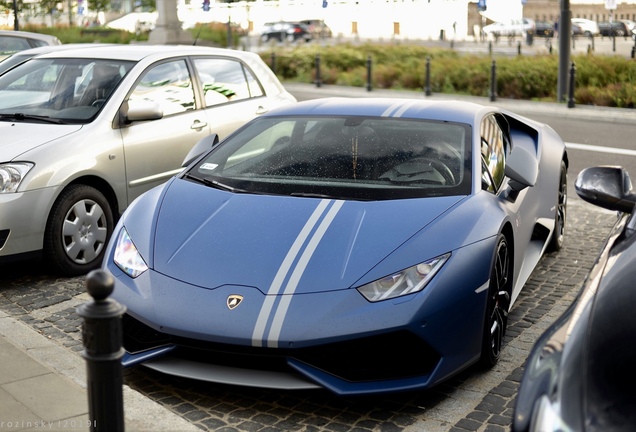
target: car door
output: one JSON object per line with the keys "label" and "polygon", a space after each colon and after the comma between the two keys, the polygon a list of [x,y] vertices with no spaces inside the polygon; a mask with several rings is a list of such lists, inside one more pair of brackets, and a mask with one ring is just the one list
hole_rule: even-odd
{"label": "car door", "polygon": [[212,133],[218,134],[221,140],[239,127],[255,117],[269,110],[267,98],[260,83],[254,73],[243,63],[237,59],[221,57],[200,57],[192,58],[203,93],[204,110]]}
{"label": "car door", "polygon": [[196,109],[193,80],[185,58],[156,63],[144,72],[127,99],[131,103],[138,101],[149,101],[157,104],[163,109],[163,117],[156,120],[135,122],[122,128],[122,137],[124,145],[129,203],[142,193],[163,182],[180,171],[182,162],[190,149],[200,140],[211,133],[205,111]]}

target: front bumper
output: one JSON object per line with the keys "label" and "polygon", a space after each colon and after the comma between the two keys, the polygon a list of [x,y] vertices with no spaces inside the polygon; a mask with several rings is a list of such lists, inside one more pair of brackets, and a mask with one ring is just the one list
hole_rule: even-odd
{"label": "front bumper", "polygon": [[0,194],[0,259],[4,257],[41,250],[43,246],[43,239],[48,215],[56,194],[56,188],[45,188],[25,192]]}
{"label": "front bumper", "polygon": [[[137,361],[165,373],[207,381],[275,388],[326,388],[338,394],[373,394],[427,388],[439,383],[473,363],[479,358],[485,311],[487,276],[482,275],[470,280],[464,272],[444,268],[422,292],[371,304],[354,289],[295,295],[290,300],[279,332],[273,339],[270,328],[277,305],[285,296],[276,296],[267,327],[258,332],[258,318],[267,297],[257,287],[225,285],[212,289],[197,287],[149,270],[134,280],[122,273],[109,258],[105,268],[112,273],[116,282],[112,298],[127,306],[128,314],[124,320],[124,345],[128,353],[124,362],[131,365]],[[489,268],[490,254],[477,254],[470,246],[454,252],[455,266],[480,264],[477,268]],[[234,310],[227,306],[228,298],[237,295],[244,299]]]}

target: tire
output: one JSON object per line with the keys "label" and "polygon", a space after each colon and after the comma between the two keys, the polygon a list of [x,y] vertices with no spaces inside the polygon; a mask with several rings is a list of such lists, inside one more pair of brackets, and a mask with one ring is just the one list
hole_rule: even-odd
{"label": "tire", "polygon": [[567,212],[567,168],[565,161],[561,161],[558,196],[557,199],[557,205],[555,215],[555,222],[554,229],[546,249],[547,252],[556,252],[562,249],[564,242],[565,227]]}
{"label": "tire", "polygon": [[261,40],[264,44],[265,43],[269,42],[270,38],[268,35],[263,35],[261,36]]}
{"label": "tire", "polygon": [[112,210],[104,195],[92,186],[78,184],[70,186],[62,192],[54,204],[48,219],[44,239],[44,256],[47,262],[57,271],[67,276],[77,276],[85,274],[101,265],[107,245],[114,228],[114,220]]}
{"label": "tire", "polygon": [[507,323],[512,280],[511,276],[511,259],[507,239],[504,234],[499,234],[497,241],[491,270],[483,332],[481,354],[479,365],[486,369],[492,368],[499,360],[505,334]]}

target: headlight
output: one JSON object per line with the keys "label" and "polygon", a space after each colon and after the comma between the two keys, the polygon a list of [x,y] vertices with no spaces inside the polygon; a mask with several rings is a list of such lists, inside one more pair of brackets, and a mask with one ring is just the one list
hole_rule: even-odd
{"label": "headlight", "polygon": [[451,254],[447,253],[417,265],[388,276],[365,285],[358,288],[358,291],[368,300],[374,302],[388,299],[417,292],[422,290],[449,258]]}
{"label": "headlight", "polygon": [[137,250],[129,235],[125,229],[122,229],[119,234],[116,244],[114,255],[114,262],[119,268],[131,277],[135,278],[147,270],[149,270],[145,262]]}
{"label": "headlight", "polygon": [[34,165],[34,164],[26,162],[19,163],[12,163],[0,164],[0,193],[11,193],[15,192],[25,176]]}

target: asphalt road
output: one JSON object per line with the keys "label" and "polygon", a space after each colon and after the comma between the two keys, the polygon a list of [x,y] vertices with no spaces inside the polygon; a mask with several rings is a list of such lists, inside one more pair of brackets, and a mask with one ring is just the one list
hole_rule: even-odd
{"label": "asphalt road", "polygon": [[[505,346],[500,363],[490,371],[469,369],[432,390],[373,397],[337,397],[325,391],[279,391],[209,384],[167,376],[140,367],[125,371],[125,384],[167,407],[203,430],[214,431],[261,431],[266,432],[289,431],[402,431],[407,432],[478,431],[501,432],[509,430],[516,391],[523,371],[523,364],[534,342],[541,332],[562,313],[575,296],[615,218],[613,213],[600,210],[582,201],[571,192],[569,200],[565,248],[557,254],[546,255],[532,275],[511,312]],[[84,278],[62,278],[50,273],[40,262],[25,262],[0,266],[0,310],[30,325],[46,336],[78,355],[81,350],[81,321],[75,312],[76,306],[86,301]],[[611,118],[592,125],[590,119],[577,119],[564,113],[560,116],[534,110],[534,115],[548,116],[556,129],[562,133],[568,142],[585,141],[589,145],[630,148],[629,135],[634,136],[634,123],[617,121]],[[607,152],[570,149],[571,174],[578,172],[578,168],[604,161],[608,163],[634,166],[634,156]],[[529,109],[519,104],[519,110]],[[567,110],[562,105],[556,109]],[[158,422],[162,419],[148,419]]]}

